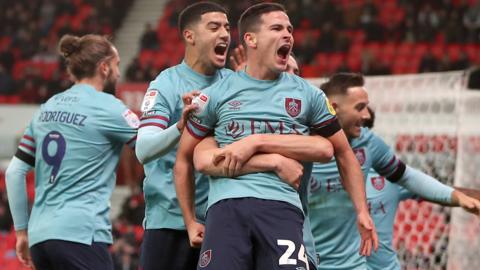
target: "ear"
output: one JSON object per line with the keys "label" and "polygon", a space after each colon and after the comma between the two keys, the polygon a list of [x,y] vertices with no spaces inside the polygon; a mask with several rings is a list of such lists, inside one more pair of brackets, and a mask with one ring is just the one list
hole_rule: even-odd
{"label": "ear", "polygon": [[100,74],[104,77],[107,77],[109,72],[110,67],[107,61],[102,61],[99,66],[99,70]]}
{"label": "ear", "polygon": [[329,101],[336,112],[338,109],[338,103],[336,101],[329,99]]}
{"label": "ear", "polygon": [[191,45],[195,45],[195,34],[192,30],[186,29],[183,31],[183,35],[185,42]]}
{"label": "ear", "polygon": [[255,33],[249,32],[248,32],[244,34],[244,39],[247,46],[253,48],[257,48],[257,41]]}

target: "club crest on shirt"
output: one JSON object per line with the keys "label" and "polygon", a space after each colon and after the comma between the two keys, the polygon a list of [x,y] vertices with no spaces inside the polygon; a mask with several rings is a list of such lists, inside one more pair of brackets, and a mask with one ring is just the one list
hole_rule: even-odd
{"label": "club crest on shirt", "polygon": [[199,267],[202,268],[206,267],[210,263],[212,256],[212,250],[210,249],[208,250],[207,250],[200,255],[199,262]]}
{"label": "club crest on shirt", "polygon": [[154,89],[147,91],[144,97],[143,102],[141,108],[142,112],[148,111],[152,109],[154,107],[156,99],[158,95],[158,91]]}
{"label": "club crest on shirt", "polygon": [[292,117],[294,117],[298,116],[301,112],[301,100],[293,98],[285,98],[285,109],[288,114]]}
{"label": "club crest on shirt", "polygon": [[363,166],[366,160],[366,156],[365,152],[363,148],[358,148],[360,149],[353,149],[355,155],[360,165]]}
{"label": "club crest on shirt", "polygon": [[385,185],[385,178],[381,176],[377,176],[379,177],[371,177],[371,183],[374,188],[379,191],[383,189]]}

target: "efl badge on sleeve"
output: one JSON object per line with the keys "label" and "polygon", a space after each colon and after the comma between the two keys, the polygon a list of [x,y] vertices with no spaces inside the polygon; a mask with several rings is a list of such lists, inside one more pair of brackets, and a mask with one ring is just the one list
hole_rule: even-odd
{"label": "efl badge on sleeve", "polygon": [[147,91],[144,97],[143,102],[141,108],[142,112],[145,112],[150,110],[154,107],[156,99],[158,94],[157,90],[153,89],[148,91]]}
{"label": "efl badge on sleeve", "polygon": [[123,116],[128,125],[133,128],[138,128],[140,124],[140,121],[137,115],[129,109],[128,109],[124,111]]}
{"label": "efl badge on sleeve", "polygon": [[381,176],[377,176],[379,177],[372,177],[371,179],[371,183],[374,188],[379,191],[383,189],[385,185],[385,178]]}
{"label": "efl badge on sleeve", "polygon": [[209,98],[206,94],[202,93],[200,95],[196,97],[192,100],[192,104],[197,104],[197,109],[195,110],[195,114],[197,114],[197,115],[203,112],[208,103],[209,99]]}
{"label": "efl badge on sleeve", "polygon": [[360,149],[353,149],[355,155],[360,165],[363,166],[366,160],[366,156],[365,152],[363,148],[358,148]]}
{"label": "efl badge on sleeve", "polygon": [[292,98],[285,98],[285,108],[288,114],[292,117],[297,117],[301,112],[301,100]]}

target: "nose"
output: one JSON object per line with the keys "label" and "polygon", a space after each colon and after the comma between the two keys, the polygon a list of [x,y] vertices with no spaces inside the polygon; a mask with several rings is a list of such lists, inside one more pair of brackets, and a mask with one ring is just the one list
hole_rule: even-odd
{"label": "nose", "polygon": [[226,28],[222,27],[220,33],[220,38],[225,41],[228,41],[230,37],[230,33]]}

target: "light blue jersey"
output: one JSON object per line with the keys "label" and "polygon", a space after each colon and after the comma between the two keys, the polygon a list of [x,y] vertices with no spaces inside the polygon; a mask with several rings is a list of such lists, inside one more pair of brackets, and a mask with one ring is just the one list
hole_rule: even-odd
{"label": "light blue jersey", "polygon": [[[183,107],[182,95],[195,90],[200,90],[233,72],[227,69],[218,70],[214,76],[205,76],[194,71],[184,62],[178,65],[167,69],[160,73],[156,79],[150,83],[142,105],[142,115],[140,127],[155,126],[165,129],[177,123],[181,116]],[[146,229],[156,229],[165,228],[185,230],[182,214],[176,195],[173,176],[173,171],[177,149],[177,145],[166,154],[144,165],[145,174],[144,185],[144,193],[146,205],[144,225]],[[208,178],[196,172],[196,215],[199,222],[204,223],[205,217],[208,189]]]}
{"label": "light blue jersey", "polygon": [[[240,71],[204,90],[198,99],[199,107],[197,114],[192,116],[187,125],[187,129],[194,137],[201,139],[207,136],[213,129],[215,138],[220,147],[230,144],[252,134],[301,134],[306,135],[313,133],[328,137],[338,131],[339,127],[335,117],[322,91],[297,76],[283,72],[277,80],[269,81],[256,80],[244,72]],[[208,196],[208,205],[210,206],[223,199],[248,197],[284,201],[302,209],[302,202],[307,205],[308,176],[301,186],[300,195],[305,200],[301,200],[296,190],[281,180],[274,172],[264,172],[239,176],[234,179],[223,177],[214,177],[210,182],[210,192]],[[308,251],[313,249],[313,243],[309,250],[309,243],[312,243],[310,230],[307,222],[304,230],[306,238],[305,243]],[[311,165],[305,165],[306,177],[310,174]],[[309,257],[314,261],[314,255],[309,252]]]}
{"label": "light blue jersey", "polygon": [[[198,112],[187,122],[187,129],[192,136],[201,139],[207,136],[213,129],[215,139],[221,148],[252,134],[264,133],[277,134],[299,134],[308,135],[311,128],[313,132],[321,132],[330,128],[336,117],[329,112],[324,94],[316,88],[297,76],[284,73],[275,81],[256,80],[241,70],[205,89],[199,97],[200,103]],[[262,199],[283,201],[303,209],[297,191],[288,184],[284,182],[273,172],[263,172],[239,176],[234,179],[225,177],[212,177],[208,199],[209,207],[222,199],[250,197]]]}
{"label": "light blue jersey", "polygon": [[111,224],[109,219],[110,197],[115,185],[115,174],[122,148],[125,143],[134,148],[139,119],[123,103],[112,95],[97,91],[92,86],[84,84],[76,84],[69,89],[50,98],[33,117],[20,142],[16,157],[35,167],[35,198],[28,226],[29,246],[48,240],[56,239],[81,243],[90,245],[93,241],[98,242],[112,243]]}
{"label": "light blue jersey", "polygon": [[[366,258],[359,255],[360,239],[356,225],[356,212],[348,194],[342,186],[336,162],[333,158],[332,161],[326,164],[314,163],[311,180],[311,191],[309,200],[310,218],[316,249],[319,255],[319,269],[349,269],[366,269]],[[394,178],[403,171],[404,165],[395,156],[392,150],[381,139],[366,128],[362,128],[360,136],[349,142],[358,160],[365,176],[373,168],[385,176]]]}
{"label": "light blue jersey", "polygon": [[417,198],[414,194],[401,186],[391,183],[377,173],[372,169],[368,175],[366,185],[367,198],[371,216],[375,224],[378,236],[379,243],[378,252],[373,252],[371,256],[367,257],[367,269],[374,270],[400,270],[400,264],[392,243],[393,235],[393,227],[398,204],[403,200]]}

